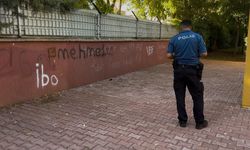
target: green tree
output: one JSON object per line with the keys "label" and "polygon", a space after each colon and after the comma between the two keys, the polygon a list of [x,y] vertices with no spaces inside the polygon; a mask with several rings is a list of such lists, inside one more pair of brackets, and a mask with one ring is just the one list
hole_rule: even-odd
{"label": "green tree", "polygon": [[110,13],[114,13],[115,3],[116,5],[116,0],[111,0],[113,1],[109,0],[92,0],[92,1],[98,8],[101,12],[105,14]]}
{"label": "green tree", "polygon": [[58,11],[58,10],[62,12],[67,12],[76,9],[89,8],[88,1],[89,0],[29,0],[28,3],[29,6],[35,11]]}
{"label": "green tree", "polygon": [[244,44],[244,36],[246,36],[247,32],[247,25],[249,13],[250,5],[250,1],[248,0],[236,0],[238,1],[230,0],[223,0],[221,1],[222,7],[222,12],[223,18],[225,18],[232,33],[235,35],[233,39],[235,41],[234,43],[234,47],[237,49],[241,42],[241,46],[245,45]]}
{"label": "green tree", "polygon": [[[7,10],[12,10],[13,14],[16,15],[21,15],[23,14],[18,14],[18,6],[21,7],[25,6],[30,8],[34,11],[59,11],[64,12],[64,13],[74,9],[78,9],[89,8],[89,1],[87,0],[5,0],[0,2],[0,7],[2,7]],[[0,31],[3,27],[7,27],[12,23],[4,23],[0,22]]]}
{"label": "green tree", "polygon": [[[7,10],[12,10],[15,15],[18,13],[18,9],[17,8],[19,7],[17,7],[19,3],[19,1],[17,0],[9,0],[7,1],[0,1],[0,7],[2,7]],[[5,27],[7,27],[11,25],[13,23],[4,23],[0,21],[0,30]]]}
{"label": "green tree", "polygon": [[119,0],[119,8],[117,14],[121,15],[122,14],[121,10],[122,12],[122,6],[125,1],[126,0]]}
{"label": "green tree", "polygon": [[[232,47],[238,47],[240,43],[243,45],[243,41],[246,31],[248,11],[250,7],[250,0],[236,0],[238,1],[232,0],[171,0],[173,5],[167,8],[175,10],[168,15],[178,20],[185,19],[191,19],[193,22],[194,31],[195,30],[203,34],[205,38],[210,49],[214,49]],[[175,9],[171,8],[174,7]]]}
{"label": "green tree", "polygon": [[16,10],[18,5],[21,6],[26,5],[32,9],[34,11],[59,11],[57,10],[64,12],[69,11],[73,9],[76,9],[89,8],[89,1],[87,0],[5,0],[1,2],[0,1],[0,5],[6,9]]}
{"label": "green tree", "polygon": [[89,9],[89,5],[90,5],[88,0],[79,0],[74,3],[74,8],[77,9]]}
{"label": "green tree", "polygon": [[180,20],[185,19],[191,19],[193,22],[193,29],[200,33],[204,36],[209,49],[213,49],[234,47],[238,47],[244,45],[244,38],[247,33],[247,20],[250,7],[250,0],[130,0],[131,4],[131,9],[135,11],[137,15],[141,18],[159,17],[162,20],[166,19],[172,21],[172,23],[177,24]]}
{"label": "green tree", "polygon": [[162,20],[166,19],[167,17],[168,11],[165,6],[166,6],[169,0],[130,0],[131,4],[131,8],[130,9],[134,11],[139,18],[144,19],[154,18],[158,18]]}

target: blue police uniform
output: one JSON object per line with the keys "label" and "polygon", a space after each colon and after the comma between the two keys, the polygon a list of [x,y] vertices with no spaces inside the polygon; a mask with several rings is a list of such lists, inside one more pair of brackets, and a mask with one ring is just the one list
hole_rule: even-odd
{"label": "blue police uniform", "polygon": [[204,103],[203,96],[204,91],[204,87],[198,74],[199,69],[198,67],[200,62],[199,61],[200,54],[205,53],[207,50],[202,36],[190,30],[184,30],[172,38],[169,43],[167,50],[168,53],[172,53],[174,57],[174,87],[177,104],[178,117],[180,124],[184,122],[185,123],[187,122],[188,118],[186,111],[185,104],[185,99],[186,87],[187,87],[192,97],[193,101],[193,111],[195,120],[197,125],[204,123],[204,113],[203,115]]}
{"label": "blue police uniform", "polygon": [[186,30],[181,32],[177,35],[172,38],[171,39],[168,46],[168,53],[173,53],[176,61],[178,62],[178,64],[197,65],[199,62],[199,55],[206,52],[207,51],[204,40],[203,40],[202,36],[190,30]]}

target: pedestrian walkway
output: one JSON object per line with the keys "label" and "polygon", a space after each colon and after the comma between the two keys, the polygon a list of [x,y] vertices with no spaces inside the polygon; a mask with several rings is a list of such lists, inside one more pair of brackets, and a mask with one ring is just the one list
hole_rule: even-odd
{"label": "pedestrian walkway", "polygon": [[49,98],[16,105],[11,107],[0,109],[0,149],[6,149],[21,150],[32,149],[36,150],[43,149],[61,149],[83,150],[94,149],[98,150],[109,149],[113,149],[117,150],[166,149],[180,150],[195,149],[199,150],[214,149],[226,150],[231,149],[250,149],[250,110],[241,109],[242,86],[244,63],[238,62],[210,61],[205,61],[205,69],[203,81],[205,85],[205,112],[206,118],[209,122],[209,127],[203,130],[196,130],[194,120],[192,114],[192,101],[188,92],[186,102],[189,119],[187,128],[181,128],[177,126],[176,109],[174,93],[172,87],[172,68],[169,62],[165,64],[156,66],[132,73],[62,92],[55,96]]}

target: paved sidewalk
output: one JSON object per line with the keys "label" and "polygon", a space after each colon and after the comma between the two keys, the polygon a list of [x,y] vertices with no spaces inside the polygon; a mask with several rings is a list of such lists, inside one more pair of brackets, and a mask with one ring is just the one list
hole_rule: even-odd
{"label": "paved sidewalk", "polygon": [[67,149],[77,150],[84,149],[93,149],[100,150],[107,149],[124,150],[128,149],[132,150],[149,149],[184,149],[182,150],[195,149],[199,150],[208,149],[218,149],[222,150],[235,149],[239,150],[244,149],[250,149],[250,110],[240,109],[244,63],[239,62],[205,61],[206,66],[204,74],[205,92],[205,111],[206,117],[209,122],[209,127],[203,130],[196,130],[194,120],[192,114],[192,101],[188,92],[186,101],[189,117],[188,128],[181,128],[177,126],[176,109],[174,94],[172,87],[172,69],[170,63],[160,65],[111,79],[102,81],[63,92],[58,95],[47,100],[30,102],[6,108],[0,109],[0,149],[8,149],[21,150],[32,149],[36,150],[43,149],[58,149],[62,150]]}

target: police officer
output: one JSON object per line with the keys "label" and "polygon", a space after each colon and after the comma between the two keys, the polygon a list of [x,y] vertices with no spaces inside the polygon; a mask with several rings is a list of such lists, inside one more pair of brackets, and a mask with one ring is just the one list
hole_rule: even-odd
{"label": "police officer", "polygon": [[189,20],[183,20],[180,24],[181,32],[175,36],[171,38],[168,47],[167,52],[168,58],[174,58],[173,64],[174,70],[174,89],[177,103],[177,107],[179,123],[180,127],[186,127],[188,118],[186,111],[185,104],[185,99],[186,87],[187,87],[192,97],[193,101],[193,112],[196,124],[196,129],[202,129],[208,126],[208,122],[204,119],[204,115],[203,111],[204,107],[204,102],[203,98],[204,88],[203,84],[201,81],[201,76],[203,65],[198,59],[202,56],[207,56],[207,50],[203,39],[201,35],[192,31],[192,22]]}

